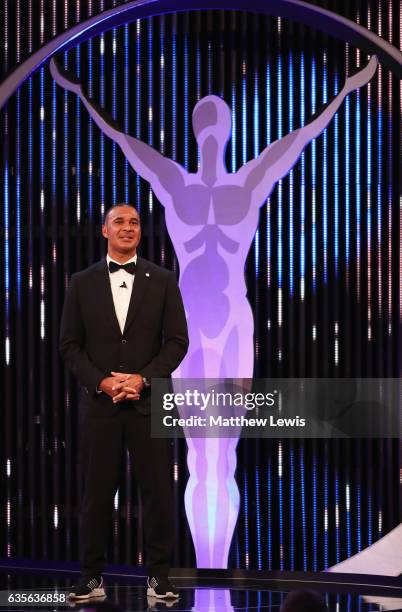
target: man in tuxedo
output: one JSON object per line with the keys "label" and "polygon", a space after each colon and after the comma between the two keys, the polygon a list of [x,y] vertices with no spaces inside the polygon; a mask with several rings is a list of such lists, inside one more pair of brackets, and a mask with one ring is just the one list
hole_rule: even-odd
{"label": "man in tuxedo", "polygon": [[141,238],[140,216],[133,206],[124,204],[110,208],[106,215],[102,231],[109,244],[106,258],[72,276],[65,300],[61,324],[60,349],[66,363],[82,385],[83,391],[80,403],[80,457],[84,482],[80,532],[82,577],[72,589],[71,598],[81,600],[104,596],[102,572],[106,562],[106,552],[115,495],[120,477],[122,448],[128,448],[135,474],[142,492],[146,551],[148,570],[148,595],[160,598],[177,597],[176,590],[168,579],[173,541],[173,504],[171,486],[170,440],[152,438],[150,434],[150,399],[152,378],[169,377],[185,356],[188,346],[187,324],[181,296],[174,274],[139,257],[136,251]]}

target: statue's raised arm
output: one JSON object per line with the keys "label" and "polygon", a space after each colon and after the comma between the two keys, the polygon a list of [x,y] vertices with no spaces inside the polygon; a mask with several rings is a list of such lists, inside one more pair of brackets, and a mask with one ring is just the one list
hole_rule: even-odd
{"label": "statue's raised arm", "polygon": [[326,107],[321,114],[305,126],[290,133],[284,137],[268,146],[257,158],[252,160],[240,168],[237,174],[243,185],[252,192],[252,205],[259,206],[263,205],[278,180],[287,175],[298,160],[308,143],[319,135],[328,125],[347,95],[351,92],[367,84],[373,77],[376,71],[378,63],[377,57],[373,56],[366,67],[347,79],[341,91]]}
{"label": "statue's raised arm", "polygon": [[61,69],[53,57],[50,62],[50,72],[57,83],[65,89],[78,95],[93,120],[103,133],[119,145],[131,166],[140,176],[149,182],[156,195],[163,205],[170,201],[171,186],[180,183],[184,183],[185,170],[177,163],[167,158],[149,145],[125,133],[111,117],[88,96],[79,80],[74,76]]}

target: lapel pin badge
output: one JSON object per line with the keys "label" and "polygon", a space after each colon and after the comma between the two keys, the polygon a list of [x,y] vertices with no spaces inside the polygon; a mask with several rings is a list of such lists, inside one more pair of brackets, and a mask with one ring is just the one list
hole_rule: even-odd
{"label": "lapel pin badge", "polygon": [[145,273],[146,277],[149,277],[150,276],[149,272],[147,272]]}

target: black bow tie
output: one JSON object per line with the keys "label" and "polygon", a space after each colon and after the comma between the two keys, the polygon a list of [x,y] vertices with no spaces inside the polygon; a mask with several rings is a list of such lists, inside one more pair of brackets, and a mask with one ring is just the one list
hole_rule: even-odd
{"label": "black bow tie", "polygon": [[135,274],[136,264],[134,261],[126,264],[119,264],[113,261],[109,261],[109,269],[110,273],[113,273],[121,269],[122,269],[129,273],[130,274],[134,275]]}

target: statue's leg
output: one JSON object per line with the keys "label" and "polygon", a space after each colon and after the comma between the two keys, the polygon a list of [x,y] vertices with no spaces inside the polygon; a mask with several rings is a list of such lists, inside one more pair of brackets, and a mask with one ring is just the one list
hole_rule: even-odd
{"label": "statue's leg", "polygon": [[[233,427],[226,431],[227,437],[213,437],[213,432],[209,431],[209,438],[187,438],[188,452],[187,461],[190,475],[185,494],[185,504],[187,516],[194,543],[197,561],[197,567],[226,568],[232,536],[236,525],[240,501],[238,488],[234,476],[236,468],[236,449],[241,429]],[[205,366],[205,375],[211,378],[251,378],[253,370],[253,332],[251,311],[247,303],[247,311],[240,325],[231,325],[230,332],[226,331],[224,342],[206,343],[200,342],[199,346],[193,346],[193,354],[202,348]],[[189,376],[185,369],[180,371],[181,376]]]}

